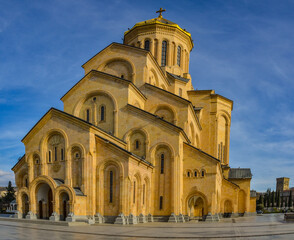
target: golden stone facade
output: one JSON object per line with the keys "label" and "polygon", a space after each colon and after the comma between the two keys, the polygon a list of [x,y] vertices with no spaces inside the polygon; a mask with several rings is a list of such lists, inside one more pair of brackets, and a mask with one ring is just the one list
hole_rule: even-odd
{"label": "golden stone facade", "polygon": [[221,216],[240,215],[255,213],[255,197],[250,196],[250,188],[251,174],[250,169],[230,169],[229,164],[229,153],[232,101],[215,93],[215,90],[194,90],[189,72],[189,59],[193,44],[191,35],[176,24],[160,17],[138,23],[124,34],[124,44],[112,43],[84,64],[85,76],[70,89],[61,99],[64,104],[64,111],[51,108],[37,123],[22,140],[25,146],[25,154],[12,169],[15,173],[16,184],[19,190],[17,197],[18,211],[17,218],[25,217],[31,219],[41,218],[53,220],[111,222],[122,224],[152,221],[184,222],[189,219],[218,220]]}

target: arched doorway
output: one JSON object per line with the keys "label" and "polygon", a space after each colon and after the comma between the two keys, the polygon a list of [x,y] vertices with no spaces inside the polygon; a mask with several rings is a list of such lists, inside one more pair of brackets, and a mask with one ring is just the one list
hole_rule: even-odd
{"label": "arched doorway", "polygon": [[61,220],[65,221],[67,216],[68,216],[69,212],[69,197],[68,193],[64,192],[63,191],[60,195],[59,200],[59,206],[60,216],[60,220]]}
{"label": "arched doorway", "polygon": [[205,205],[204,200],[201,196],[193,195],[188,201],[189,215],[191,219],[199,219],[201,220],[205,214]]}
{"label": "arched doorway", "polygon": [[224,217],[231,217],[231,215],[233,211],[232,202],[230,200],[226,200],[224,203]]}
{"label": "arched doorway", "polygon": [[25,218],[29,211],[29,200],[28,195],[24,193],[22,196],[22,207],[21,211],[22,209],[23,218]]}
{"label": "arched doorway", "polygon": [[36,198],[38,204],[37,213],[38,218],[43,219],[50,219],[48,218],[52,215],[53,209],[53,197],[52,190],[48,184],[46,183],[40,183],[36,189]]}

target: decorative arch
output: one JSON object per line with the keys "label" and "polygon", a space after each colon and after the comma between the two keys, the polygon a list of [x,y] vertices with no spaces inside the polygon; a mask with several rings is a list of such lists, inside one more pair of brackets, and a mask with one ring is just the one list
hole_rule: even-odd
{"label": "decorative arch", "polygon": [[115,57],[117,58],[113,58],[109,59],[100,65],[98,68],[99,71],[102,71],[121,78],[123,74],[125,76],[122,78],[132,81],[134,84],[135,80],[135,65],[129,59],[120,57]]}
{"label": "decorative arch", "polygon": [[148,83],[157,87],[159,87],[159,79],[157,74],[155,70],[153,69],[155,68],[151,68],[149,71],[148,78],[149,76]]}
{"label": "decorative arch", "polygon": [[[192,216],[192,217],[201,218],[206,215],[208,214],[208,200],[205,194],[196,190],[192,190],[187,196],[185,202],[185,206],[186,214]],[[198,198],[201,198],[203,203],[201,206],[201,202],[197,202]],[[195,212],[195,205],[199,204],[198,207]],[[194,210],[194,212],[192,215],[192,211]],[[193,203],[195,204],[192,204]]]}
{"label": "decorative arch", "polygon": [[[108,132],[110,132],[115,135],[117,127],[117,108],[118,104],[112,94],[107,91],[96,90],[88,93],[82,98],[78,101],[74,108],[74,115],[79,117],[85,120],[85,121],[89,120],[89,122],[99,127]],[[103,119],[101,118],[103,113]],[[87,115],[92,114],[89,116]],[[103,107],[103,112],[102,110]]]}
{"label": "decorative arch", "polygon": [[149,136],[146,130],[142,128],[133,128],[126,133],[124,137],[125,140],[128,144],[128,150],[137,155],[143,157],[147,158],[146,157],[149,141]]}
{"label": "decorative arch", "polygon": [[158,117],[162,117],[165,120],[174,124],[176,124],[178,118],[177,113],[173,107],[169,105],[165,104],[160,104],[158,105],[157,105],[154,111],[154,114],[160,116]]}
{"label": "decorative arch", "polygon": [[240,191],[239,189],[238,196],[238,213],[241,214],[245,213],[246,209],[246,195],[245,191],[241,189]]}

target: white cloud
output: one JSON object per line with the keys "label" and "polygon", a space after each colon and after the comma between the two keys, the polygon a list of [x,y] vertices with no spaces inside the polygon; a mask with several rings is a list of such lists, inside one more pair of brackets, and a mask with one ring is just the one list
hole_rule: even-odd
{"label": "white cloud", "polygon": [[7,172],[2,170],[0,170],[0,186],[7,186],[9,181],[11,181],[14,186],[14,174],[11,170],[11,172]]}

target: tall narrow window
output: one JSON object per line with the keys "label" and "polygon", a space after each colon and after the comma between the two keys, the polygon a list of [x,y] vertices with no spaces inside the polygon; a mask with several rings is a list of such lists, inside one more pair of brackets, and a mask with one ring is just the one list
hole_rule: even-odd
{"label": "tall narrow window", "polygon": [[167,43],[168,42],[164,41],[162,43],[162,49],[161,62],[161,66],[166,66],[166,62],[167,48]]}
{"label": "tall narrow window", "polygon": [[25,182],[25,187],[28,187],[28,179],[26,177]]}
{"label": "tall narrow window", "polygon": [[134,184],[133,195],[133,203],[135,203],[136,197],[136,183],[134,180]]}
{"label": "tall narrow window", "polygon": [[149,40],[145,40],[145,42],[144,46],[145,50],[151,51],[150,50],[150,41]]}
{"label": "tall narrow window", "polygon": [[177,51],[177,65],[180,66],[181,64],[181,48],[182,47],[178,46]]}
{"label": "tall narrow window", "polygon": [[189,178],[190,176],[190,172],[188,170],[187,175]]}
{"label": "tall narrow window", "polygon": [[135,143],[135,149],[139,149],[140,145],[140,144],[139,140],[136,140]]}
{"label": "tall narrow window", "polygon": [[61,152],[61,161],[65,160],[64,159],[64,149],[62,147]]}
{"label": "tall narrow window", "polygon": [[161,174],[165,173],[164,172],[164,154],[161,154]]}
{"label": "tall narrow window", "polygon": [[54,160],[57,161],[57,147],[54,147]]}
{"label": "tall narrow window", "polygon": [[100,121],[105,121],[105,106],[101,106],[100,111],[100,115],[101,113],[100,117]]}
{"label": "tall narrow window", "polygon": [[86,121],[89,122],[90,120],[90,110],[88,108],[86,111]]}
{"label": "tall narrow window", "polygon": [[145,184],[143,184],[143,206],[145,203]]}
{"label": "tall narrow window", "polygon": [[113,173],[114,172],[110,171],[110,184],[109,195],[110,193],[109,198],[109,202],[112,203],[113,199]]}
{"label": "tall narrow window", "polygon": [[194,172],[194,177],[197,177],[197,171]]}
{"label": "tall narrow window", "polygon": [[160,204],[159,209],[162,210],[163,208],[163,196],[160,196],[160,202],[159,206]]}
{"label": "tall narrow window", "polygon": [[203,169],[201,172],[201,176],[204,177],[205,173],[205,171]]}
{"label": "tall narrow window", "polygon": [[179,96],[182,97],[182,90],[183,89],[179,88]]}
{"label": "tall narrow window", "polygon": [[49,151],[48,156],[48,162],[51,163],[51,151]]}

